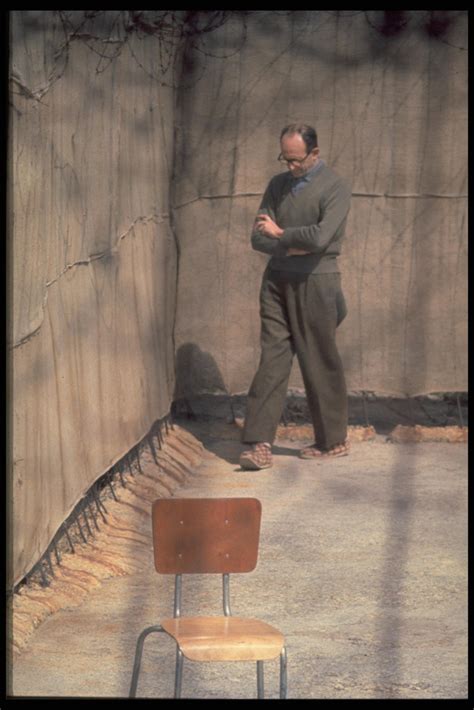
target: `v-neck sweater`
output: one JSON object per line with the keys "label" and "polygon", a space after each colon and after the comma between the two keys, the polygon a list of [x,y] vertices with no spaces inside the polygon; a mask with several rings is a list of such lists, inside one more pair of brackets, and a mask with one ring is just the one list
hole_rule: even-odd
{"label": "v-neck sweater", "polygon": [[[339,273],[337,258],[340,254],[350,205],[351,191],[349,183],[337,175],[328,165],[323,165],[304,188],[295,194],[292,190],[293,178],[289,172],[282,173],[273,177],[266,190],[258,214],[268,214],[284,232],[279,239],[269,237],[258,232],[253,232],[251,238],[252,248],[272,256],[268,265],[271,270],[305,273]],[[287,251],[290,247],[308,251],[308,255],[294,256],[287,256]]]}

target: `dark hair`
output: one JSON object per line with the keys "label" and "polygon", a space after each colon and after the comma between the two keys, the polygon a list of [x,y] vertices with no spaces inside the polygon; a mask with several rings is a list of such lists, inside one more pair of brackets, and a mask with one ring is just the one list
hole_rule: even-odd
{"label": "dark hair", "polygon": [[280,141],[284,135],[288,135],[299,134],[302,138],[306,146],[308,153],[318,146],[318,142],[316,130],[312,126],[301,123],[293,123],[285,127],[282,131],[280,137]]}

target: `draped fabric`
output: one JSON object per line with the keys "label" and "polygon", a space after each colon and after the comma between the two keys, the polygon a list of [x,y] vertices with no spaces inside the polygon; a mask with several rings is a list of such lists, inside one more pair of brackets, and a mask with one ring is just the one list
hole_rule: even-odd
{"label": "draped fabric", "polygon": [[[195,89],[180,92],[180,127],[177,150],[180,169],[174,192],[176,229],[181,243],[176,346],[195,350],[197,359],[210,354],[228,392],[246,392],[257,366],[259,354],[258,291],[267,257],[250,250],[249,234],[263,192],[271,176],[281,170],[278,162],[280,129],[290,122],[303,121],[316,126],[322,157],[337,172],[352,182],[353,198],[340,265],[349,314],[337,335],[350,389],[403,395],[466,390],[467,138],[467,41],[465,17],[456,14],[443,36],[433,34],[426,11],[406,12],[406,24],[390,29],[383,11],[297,11],[289,13],[263,12],[246,20],[238,17],[208,39],[208,57],[195,52],[187,61],[196,78]],[[289,385],[303,386],[297,364]],[[205,372],[193,387],[209,386]]]}
{"label": "draped fabric", "polygon": [[[173,152],[173,90],[162,86],[152,75],[156,55],[153,38],[135,41],[131,50],[124,51],[104,68],[98,49],[75,40],[68,48],[69,57],[57,57],[64,40],[55,14],[43,11],[12,12],[11,49],[11,73],[18,78],[11,89],[9,174],[11,301],[12,462],[13,472],[11,486],[12,572],[15,583],[35,563],[67,515],[94,481],[141,440],[156,420],[168,414],[174,386],[173,330],[176,286],[176,245],[170,225],[169,190]],[[31,98],[23,87],[27,87],[37,98]]]}
{"label": "draped fabric", "polygon": [[[352,182],[352,204],[340,266],[349,313],[337,336],[350,389],[405,395],[467,389],[467,258],[467,19],[464,11],[446,12],[446,26],[427,25],[428,11],[405,11],[405,22],[387,27],[387,11],[233,11],[221,26],[179,46],[179,61],[169,61],[177,47],[147,32],[116,35],[117,11],[101,11],[85,28],[79,20],[86,11],[67,11],[77,24],[67,40],[57,11],[11,11],[8,185],[9,227],[9,339],[11,343],[11,475],[12,579],[17,582],[44,551],[58,527],[92,483],[143,437],[155,420],[168,413],[173,398],[208,392],[246,393],[259,359],[258,292],[267,257],[250,250],[250,229],[267,181],[278,171],[279,135],[284,124],[300,120],[316,125],[323,160]],[[290,385],[303,386],[296,363]]]}

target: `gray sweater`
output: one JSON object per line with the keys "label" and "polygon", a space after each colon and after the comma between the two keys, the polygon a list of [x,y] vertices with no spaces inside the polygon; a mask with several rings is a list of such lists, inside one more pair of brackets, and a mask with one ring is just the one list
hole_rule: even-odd
{"label": "gray sweater", "polygon": [[[253,231],[251,238],[253,249],[271,255],[269,268],[273,270],[307,273],[324,273],[339,272],[337,257],[340,253],[350,204],[351,190],[348,182],[339,177],[327,166],[323,165],[304,189],[293,195],[292,188],[293,179],[289,172],[279,174],[272,178],[264,194],[258,214],[268,214],[284,232],[278,240]],[[291,247],[312,252],[308,255],[286,256],[287,250]]]}

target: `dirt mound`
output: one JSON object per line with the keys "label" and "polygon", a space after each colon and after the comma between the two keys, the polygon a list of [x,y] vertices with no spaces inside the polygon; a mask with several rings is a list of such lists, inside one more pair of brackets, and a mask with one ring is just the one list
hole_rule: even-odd
{"label": "dirt mound", "polygon": [[85,544],[76,544],[74,552],[69,552],[61,556],[60,564],[54,565],[54,578],[47,587],[33,581],[21,586],[11,598],[11,633],[13,650],[18,653],[24,648],[35,629],[49,616],[61,609],[75,608],[81,605],[90,591],[101,586],[103,579],[115,576],[122,576],[138,572],[149,564],[152,546],[151,533],[151,503],[155,498],[168,496],[189,478],[202,461],[204,450],[200,442],[176,424],[173,429],[165,438],[163,447],[155,452],[156,459],[147,452],[142,453],[140,463],[141,475],[124,476],[124,486],[117,489],[117,500],[108,500],[106,521]]}

